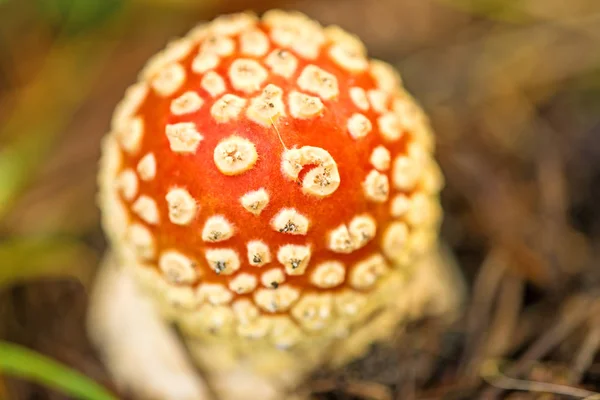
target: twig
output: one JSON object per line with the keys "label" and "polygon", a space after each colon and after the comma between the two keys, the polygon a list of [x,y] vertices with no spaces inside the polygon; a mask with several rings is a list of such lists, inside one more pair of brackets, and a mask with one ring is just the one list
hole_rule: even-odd
{"label": "twig", "polygon": [[578,383],[581,379],[584,373],[592,363],[600,347],[600,321],[596,320],[596,322],[592,327],[587,335],[576,356],[570,373],[569,380],[572,383]]}
{"label": "twig", "polygon": [[[548,352],[554,348],[587,319],[593,311],[590,305],[590,299],[580,297],[571,301],[564,310],[562,315],[557,324],[549,330],[535,342],[531,346],[515,364],[505,372],[507,376],[518,376],[531,368],[535,362],[545,356]],[[501,394],[504,389],[496,384],[495,387],[486,389],[481,395],[481,399],[494,399]]]}
{"label": "twig", "polygon": [[474,284],[472,304],[467,314],[466,342],[468,346],[461,361],[460,371],[464,374],[475,377],[477,369],[476,365],[481,358],[479,354],[485,337],[485,328],[488,324],[495,297],[506,271],[506,263],[505,254],[499,249],[494,249],[488,255],[484,261],[479,273]]}
{"label": "twig", "polygon": [[497,360],[488,360],[483,366],[481,372],[481,378],[491,385],[504,390],[519,390],[523,391],[549,393],[590,400],[590,399],[600,395],[600,393],[590,391],[565,385],[542,382],[523,380],[511,378],[501,373]]}
{"label": "twig", "polygon": [[515,337],[515,333],[522,308],[524,285],[522,279],[508,273],[502,284],[493,320],[489,329],[488,339],[485,348],[485,353],[486,357],[501,357],[506,353]]}

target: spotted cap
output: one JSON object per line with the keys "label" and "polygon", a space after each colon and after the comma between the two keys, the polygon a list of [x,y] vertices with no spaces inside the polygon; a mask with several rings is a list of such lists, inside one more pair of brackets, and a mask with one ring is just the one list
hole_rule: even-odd
{"label": "spotted cap", "polygon": [[152,58],[115,111],[110,134],[104,139],[100,178],[103,224],[115,250],[137,271],[141,282],[153,292],[167,315],[177,321],[187,335],[240,341],[262,340],[267,348],[288,349],[313,343],[338,341],[360,327],[363,322],[395,301],[409,280],[417,259],[435,245],[441,212],[437,198],[443,181],[432,155],[433,138],[424,114],[403,87],[398,73],[386,63],[368,58],[361,40],[335,26],[325,27],[296,12],[269,11],[260,19],[248,13],[223,16],[199,26]]}

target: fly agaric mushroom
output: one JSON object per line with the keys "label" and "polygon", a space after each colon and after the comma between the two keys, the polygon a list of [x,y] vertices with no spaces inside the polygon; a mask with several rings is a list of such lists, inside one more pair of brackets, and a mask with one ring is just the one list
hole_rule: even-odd
{"label": "fly agaric mushroom", "polygon": [[[199,26],[151,59],[115,111],[111,133],[104,139],[100,178],[100,202],[104,227],[118,263],[131,273],[160,310],[159,318],[177,325],[190,353],[221,399],[275,399],[320,365],[340,365],[364,354],[371,342],[388,338],[401,321],[434,313],[447,313],[456,307],[459,289],[455,280],[448,277],[448,265],[436,258],[441,214],[438,198],[443,179],[433,156],[434,140],[424,114],[403,88],[398,73],[386,63],[368,58],[361,40],[335,26],[325,28],[298,12],[268,11],[261,20],[249,13],[228,15]],[[101,321],[91,321],[92,332]]]}

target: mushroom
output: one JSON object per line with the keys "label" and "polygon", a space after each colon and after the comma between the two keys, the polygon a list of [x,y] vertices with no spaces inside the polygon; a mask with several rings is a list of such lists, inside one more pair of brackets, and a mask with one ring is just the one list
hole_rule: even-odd
{"label": "mushroom", "polygon": [[[334,26],[324,28],[301,13],[271,10],[260,19],[251,13],[226,15],[199,26],[151,58],[114,113],[111,132],[103,139],[99,203],[115,264],[134,279],[156,309],[156,319],[177,327],[190,355],[219,399],[279,399],[318,367],[342,365],[365,354],[371,342],[389,339],[401,321],[431,315],[451,315],[460,304],[460,283],[446,257],[439,257],[438,228],[442,216],[438,197],[444,180],[433,156],[434,139],[425,115],[404,88],[397,72],[385,62],[369,59],[360,39]],[[108,313],[90,312],[90,330],[100,350],[120,348],[118,343],[106,344],[107,329],[117,330],[123,336],[146,333],[133,327],[125,331],[102,316]],[[152,374],[123,382],[137,389]],[[97,283],[96,293],[109,293],[112,285]],[[158,371],[162,362],[159,356],[155,362]],[[109,303],[111,296],[96,297]]]}

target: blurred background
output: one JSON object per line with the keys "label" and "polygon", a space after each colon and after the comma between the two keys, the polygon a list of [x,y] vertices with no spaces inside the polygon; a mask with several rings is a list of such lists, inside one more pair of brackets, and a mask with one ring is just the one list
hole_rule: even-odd
{"label": "blurred background", "polygon": [[600,388],[600,272],[599,259],[600,215],[600,2],[596,0],[315,0],[0,0],[0,340],[23,347],[0,348],[0,399],[75,399],[52,387],[57,371],[48,365],[34,380],[27,371],[42,362],[33,355],[44,355],[117,392],[85,337],[84,322],[88,290],[105,247],[95,203],[96,176],[100,137],[108,130],[112,110],[147,58],[198,23],[222,13],[252,9],[258,12],[275,7],[300,10],[324,24],[336,24],[361,36],[372,55],[398,66],[406,85],[429,113],[438,139],[437,155],[445,174],[443,239],[451,247],[467,280],[470,296],[463,318],[448,331],[432,321],[422,321],[410,328],[415,334],[399,342],[393,352],[375,347],[367,358],[342,371],[320,374],[308,387],[320,399],[518,399],[591,398]]}

